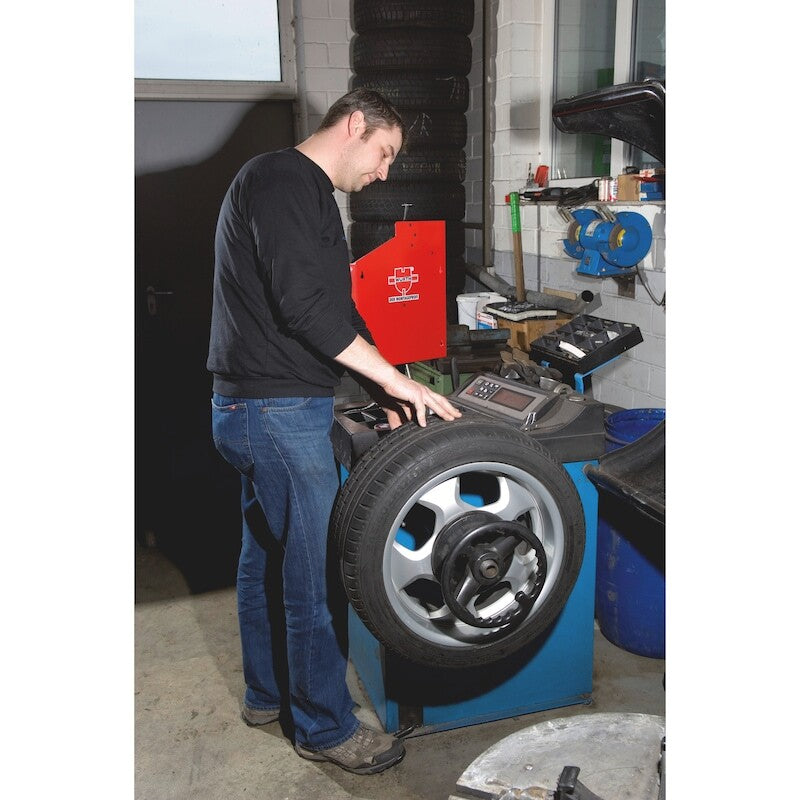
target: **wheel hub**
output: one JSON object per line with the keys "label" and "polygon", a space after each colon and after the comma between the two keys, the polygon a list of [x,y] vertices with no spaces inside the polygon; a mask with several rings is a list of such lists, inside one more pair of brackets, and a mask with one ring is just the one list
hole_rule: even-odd
{"label": "wheel hub", "polygon": [[482,584],[489,585],[496,583],[501,574],[502,561],[496,551],[491,550],[484,552],[480,552],[478,556],[471,558],[470,568],[475,579]]}
{"label": "wheel hub", "polygon": [[[433,571],[439,581],[445,603],[455,616],[463,622],[479,628],[501,627],[524,618],[541,591],[546,575],[546,556],[541,541],[528,527],[517,521],[505,520],[492,513],[477,510],[462,514],[444,527],[438,535],[432,558]],[[518,557],[518,548],[522,543],[536,557],[530,561],[527,580],[515,582],[507,579],[511,566]]]}

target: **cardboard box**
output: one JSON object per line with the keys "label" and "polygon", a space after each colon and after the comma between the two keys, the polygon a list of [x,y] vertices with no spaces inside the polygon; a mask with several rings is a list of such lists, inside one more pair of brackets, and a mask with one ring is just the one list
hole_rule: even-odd
{"label": "cardboard box", "polygon": [[639,201],[641,177],[637,174],[624,174],[618,176],[618,185],[617,202],[624,201]]}

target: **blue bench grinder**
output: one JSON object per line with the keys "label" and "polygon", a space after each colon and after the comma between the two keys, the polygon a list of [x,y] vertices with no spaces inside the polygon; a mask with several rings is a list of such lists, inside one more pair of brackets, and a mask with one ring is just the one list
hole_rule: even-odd
{"label": "blue bench grinder", "polygon": [[612,213],[602,205],[598,210],[583,208],[567,213],[569,224],[566,238],[562,241],[566,253],[581,262],[576,270],[580,274],[598,277],[618,277],[635,273],[637,263],[646,256],[652,243],[652,231],[648,222],[642,215],[634,212],[622,212]]}

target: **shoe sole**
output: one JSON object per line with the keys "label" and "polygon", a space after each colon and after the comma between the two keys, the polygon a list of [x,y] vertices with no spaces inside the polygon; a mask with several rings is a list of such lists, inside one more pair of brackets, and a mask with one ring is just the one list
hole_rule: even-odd
{"label": "shoe sole", "polygon": [[299,756],[305,759],[317,762],[327,762],[335,765],[349,772],[360,775],[375,774],[383,771],[399,763],[404,758],[406,751],[402,745],[398,754],[387,761],[376,764],[363,767],[350,767],[336,760],[312,751],[306,750],[295,745],[295,750]]}
{"label": "shoe sole", "polygon": [[260,727],[276,722],[279,718],[279,713],[272,719],[262,722],[257,722],[251,720],[246,716],[244,710],[241,713],[241,718],[248,726],[253,727]]}

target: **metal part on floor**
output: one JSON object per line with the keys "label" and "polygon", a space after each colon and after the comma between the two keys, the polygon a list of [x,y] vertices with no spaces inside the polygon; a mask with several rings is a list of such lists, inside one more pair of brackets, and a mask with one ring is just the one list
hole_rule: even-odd
{"label": "metal part on floor", "polygon": [[582,784],[578,779],[580,768],[573,766],[565,766],[559,777],[554,800],[603,800]]}
{"label": "metal part on floor", "polygon": [[552,800],[558,796],[557,791],[565,766],[574,765],[580,769],[580,783],[603,800],[626,797],[630,800],[659,800],[661,779],[662,741],[665,735],[665,721],[663,716],[626,713],[596,713],[552,720],[525,728],[502,739],[474,760],[458,780],[456,791],[448,800]]}

